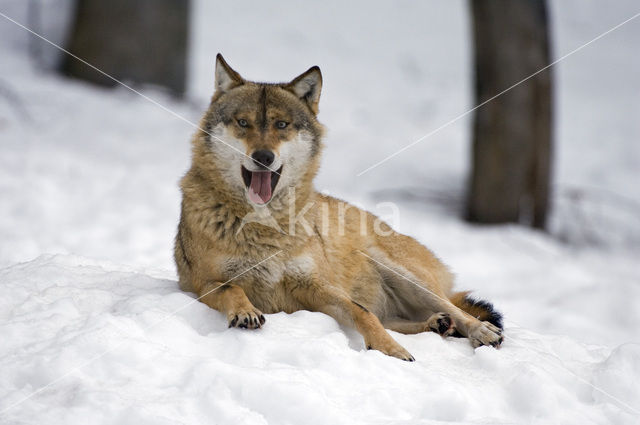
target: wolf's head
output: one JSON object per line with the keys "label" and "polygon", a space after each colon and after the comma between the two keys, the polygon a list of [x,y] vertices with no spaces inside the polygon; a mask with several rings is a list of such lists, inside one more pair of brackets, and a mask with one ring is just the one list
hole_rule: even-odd
{"label": "wolf's head", "polygon": [[311,180],[316,173],[323,129],[317,118],[322,79],[320,69],[314,66],[288,83],[272,84],[251,82],[244,79],[226,63],[222,56],[218,53],[215,74],[215,93],[202,122],[203,131],[195,141],[203,146],[196,146],[196,152],[200,151],[200,161],[206,161],[209,168],[215,169],[227,188],[244,196],[251,204],[264,205],[284,192],[285,188],[311,184]]}

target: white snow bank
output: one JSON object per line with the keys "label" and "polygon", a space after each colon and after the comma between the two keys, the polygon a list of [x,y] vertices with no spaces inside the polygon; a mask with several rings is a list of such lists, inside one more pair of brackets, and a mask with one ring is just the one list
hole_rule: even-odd
{"label": "white snow bank", "polygon": [[[190,102],[177,102],[151,89],[144,93],[193,122],[197,122],[212,91],[214,54],[219,51],[248,78],[275,80],[290,78],[314,64],[321,65],[325,79],[320,120],[329,128],[318,188],[373,209],[375,202],[394,200],[403,212],[397,229],[418,238],[452,266],[460,286],[494,302],[507,318],[507,342],[502,350],[479,349],[475,353],[464,340],[442,340],[434,335],[396,336],[419,360],[409,365],[365,350],[357,333],[339,328],[329,317],[305,312],[269,316],[266,328],[254,333],[226,329],[224,317],[177,290],[174,271],[141,270],[72,256],[45,257],[18,265],[45,252],[70,253],[121,263],[172,269],[171,248],[181,202],[177,181],[189,165],[188,139],[195,129],[125,89],[106,90],[46,73],[27,59],[28,33],[5,20],[0,21],[1,83],[23,101],[22,109],[0,98],[0,269],[0,295],[0,413],[0,424],[291,423],[413,423],[440,421],[467,423],[637,423],[631,411],[589,383],[639,410],[640,304],[640,212],[638,98],[640,58],[635,52],[639,21],[631,22],[555,66],[557,86],[557,137],[554,173],[553,233],[568,244],[518,226],[476,227],[461,222],[469,142],[469,116],[359,178],[357,173],[471,108],[468,4],[462,1],[405,3],[324,2],[302,8],[292,2],[253,4],[196,2],[194,7]],[[638,12],[634,0],[606,3],[569,0],[551,3],[555,58],[569,52]],[[26,2],[0,0],[2,12],[27,24]],[[70,373],[20,405],[20,399]],[[540,333],[566,334],[581,342]]]}
{"label": "white snow bank", "polygon": [[[462,423],[492,423],[635,424],[638,418],[632,409],[640,410],[638,383],[640,376],[640,344],[626,344],[614,349],[577,343],[566,337],[545,336],[507,324],[507,339],[500,351],[484,347],[474,351],[465,340],[440,338],[437,334],[394,335],[418,360],[410,364],[365,349],[357,332],[339,327],[329,316],[308,312],[268,315],[265,328],[254,331],[227,328],[224,316],[179,290],[170,273],[140,271],[77,256],[47,256],[0,270],[0,423],[51,424],[104,424],[209,424],[216,423],[259,424],[374,423],[413,424],[434,421]],[[616,397],[618,401],[598,390],[596,386]]]}

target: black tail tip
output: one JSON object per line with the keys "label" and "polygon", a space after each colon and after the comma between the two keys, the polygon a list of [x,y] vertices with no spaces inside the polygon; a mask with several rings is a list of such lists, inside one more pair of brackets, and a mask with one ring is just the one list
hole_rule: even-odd
{"label": "black tail tip", "polygon": [[470,306],[479,309],[483,310],[487,315],[481,315],[480,320],[487,321],[497,327],[503,330],[503,318],[502,314],[495,309],[492,303],[484,300],[476,299],[469,296],[465,296],[465,302]]}

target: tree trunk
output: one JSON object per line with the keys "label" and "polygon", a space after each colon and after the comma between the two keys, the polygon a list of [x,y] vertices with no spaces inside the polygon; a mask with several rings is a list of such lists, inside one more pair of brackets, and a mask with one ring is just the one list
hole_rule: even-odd
{"label": "tree trunk", "polygon": [[[473,159],[467,209],[467,220],[480,223],[525,222],[537,228],[545,228],[549,206],[549,200],[552,108],[550,68],[538,74],[477,109],[474,116]],[[550,64],[548,19],[545,0],[471,0],[475,49],[475,84],[476,104],[480,104]]]}
{"label": "tree trunk", "polygon": [[[183,94],[186,86],[186,69],[188,32],[189,0],[77,0],[75,22],[67,48],[70,52],[117,79],[132,82],[154,84],[166,87],[178,95]],[[63,73],[98,84],[112,86],[117,84],[112,80],[70,56],[66,56],[62,66]]]}

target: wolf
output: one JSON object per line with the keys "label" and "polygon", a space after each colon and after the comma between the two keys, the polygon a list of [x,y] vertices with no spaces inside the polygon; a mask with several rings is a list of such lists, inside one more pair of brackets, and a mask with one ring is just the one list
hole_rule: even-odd
{"label": "wolf", "polygon": [[467,337],[474,347],[485,345],[497,347],[503,342],[501,316],[489,302],[474,300],[465,292],[453,292],[453,275],[432,252],[411,237],[398,233],[375,216],[340,200],[320,193],[314,189],[313,180],[319,168],[324,128],[317,119],[323,75],[316,65],[287,83],[258,83],[245,80],[218,54],[216,58],[214,94],[193,138],[191,167],[180,182],[182,193],[181,213],[175,241],[174,254],[181,290],[195,293],[201,302],[226,315],[229,327],[257,329],[265,325],[265,314],[303,310],[325,313],[344,325],[354,327],[363,336],[365,347],[407,361],[414,361],[414,357],[389,334],[387,330],[408,334],[432,331],[444,336]]}

